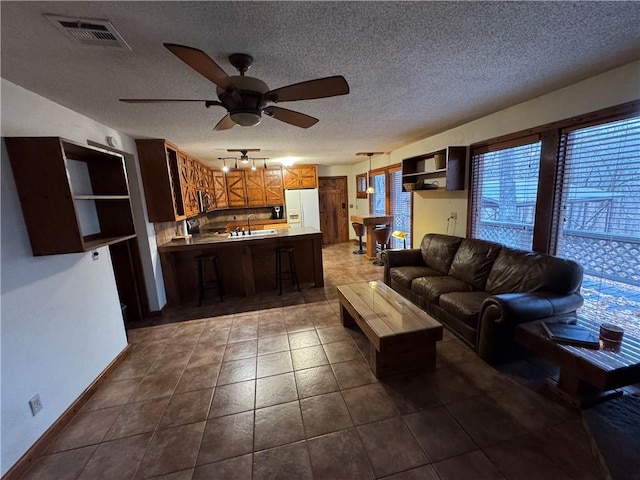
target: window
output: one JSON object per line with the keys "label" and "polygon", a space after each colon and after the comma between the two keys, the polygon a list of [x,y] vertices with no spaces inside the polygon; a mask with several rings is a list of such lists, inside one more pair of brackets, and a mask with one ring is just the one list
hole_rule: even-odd
{"label": "window", "polygon": [[367,181],[366,174],[360,174],[356,175],[356,198],[367,198],[366,190],[367,186]]}
{"label": "window", "polygon": [[586,302],[578,313],[596,321],[618,324],[636,336],[640,335],[640,115],[640,100],[615,107],[539,127],[472,146],[472,173],[469,212],[471,237],[493,240],[513,247],[538,251],[576,260],[585,268],[585,274],[581,292]]}
{"label": "window", "polygon": [[504,244],[511,247],[530,250],[533,243],[533,232],[539,171],[541,141],[533,143],[474,154],[472,161],[472,201],[471,236]]}
{"label": "window", "polygon": [[411,233],[412,225],[411,221],[412,209],[412,196],[411,192],[402,192],[402,169],[400,164],[373,171],[370,174],[371,183],[375,190],[375,194],[370,194],[370,213],[376,215],[389,215],[393,216],[392,231],[400,231],[406,233],[406,242],[400,238],[391,236],[391,248],[404,248],[405,243],[408,249],[411,247]]}
{"label": "window", "polygon": [[375,190],[375,193],[369,195],[370,213],[374,215],[387,215],[386,202],[387,197],[386,188],[386,170],[379,170],[374,173],[370,173],[370,180],[371,184]]}

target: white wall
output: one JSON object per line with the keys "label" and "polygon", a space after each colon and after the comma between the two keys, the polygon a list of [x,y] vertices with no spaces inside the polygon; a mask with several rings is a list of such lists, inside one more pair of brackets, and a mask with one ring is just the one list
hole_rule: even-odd
{"label": "white wall", "polygon": [[[492,138],[617,105],[640,98],[640,62],[635,62],[570,86],[481,118],[463,125],[423,139],[392,151],[389,156],[391,164],[400,162],[406,158],[442,149],[448,146],[466,146]],[[458,218],[454,235],[466,236],[467,206],[467,190],[458,192],[433,192],[423,191],[414,193],[413,222],[413,246],[418,246],[425,233],[447,233],[447,219],[453,210],[457,212]],[[452,234],[453,224],[451,221],[448,233]]]}
{"label": "white wall", "polygon": [[[90,253],[33,257],[4,142],[1,146],[1,233],[0,239],[1,283],[1,433],[0,470],[3,475],[76,399],[126,346],[126,337],[108,247],[99,249],[99,260],[93,262]],[[115,131],[2,79],[2,136],[60,136],[83,143],[89,139],[103,144],[108,135],[118,138],[124,151],[136,152],[133,141]],[[36,392],[40,394],[44,408],[35,418],[31,414],[28,401]],[[157,305],[159,296],[153,284],[153,296]]]}

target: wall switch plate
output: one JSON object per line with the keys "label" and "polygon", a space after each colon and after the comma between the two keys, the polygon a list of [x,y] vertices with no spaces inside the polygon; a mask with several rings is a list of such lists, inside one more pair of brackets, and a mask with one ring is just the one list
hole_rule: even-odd
{"label": "wall switch plate", "polygon": [[37,394],[29,400],[29,405],[31,409],[32,415],[34,416],[40,412],[43,408],[43,405],[39,394]]}

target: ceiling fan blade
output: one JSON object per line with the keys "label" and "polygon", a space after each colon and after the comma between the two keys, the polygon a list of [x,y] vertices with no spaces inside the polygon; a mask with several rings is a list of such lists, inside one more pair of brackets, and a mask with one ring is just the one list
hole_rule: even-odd
{"label": "ceiling fan blade", "polygon": [[189,66],[221,88],[227,91],[235,91],[239,93],[239,89],[233,82],[224,70],[213,60],[201,50],[186,46],[168,43],[165,43],[164,46]]}
{"label": "ceiling fan blade", "polygon": [[350,90],[348,84],[343,76],[332,76],[303,82],[279,88],[265,93],[265,98],[275,102],[281,102],[303,100],[323,98],[348,94]]}
{"label": "ceiling fan blade", "polygon": [[316,118],[291,110],[275,106],[270,106],[263,109],[263,112],[276,119],[302,128],[308,128],[316,124],[319,120]]}
{"label": "ceiling fan blade", "polygon": [[168,103],[189,102],[214,102],[211,100],[207,100],[185,99],[119,99],[119,101],[126,103]]}
{"label": "ceiling fan blade", "polygon": [[213,130],[218,131],[227,130],[232,128],[236,125],[235,124],[228,113],[227,115],[220,120],[216,125]]}

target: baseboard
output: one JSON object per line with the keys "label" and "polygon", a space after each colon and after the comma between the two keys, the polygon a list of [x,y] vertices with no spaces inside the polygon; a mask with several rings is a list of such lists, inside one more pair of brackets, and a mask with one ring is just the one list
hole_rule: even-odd
{"label": "baseboard", "polygon": [[95,392],[108,378],[126,357],[129,352],[130,345],[127,345],[118,355],[84,391],[27,451],[7,472],[0,480],[17,480],[23,477],[33,464],[36,459],[43,455],[49,445],[55,436],[62,431],[72,418],[87,402]]}
{"label": "baseboard", "polygon": [[151,311],[148,312],[147,318],[157,317],[161,317],[162,315],[162,308],[161,310],[157,310]]}

